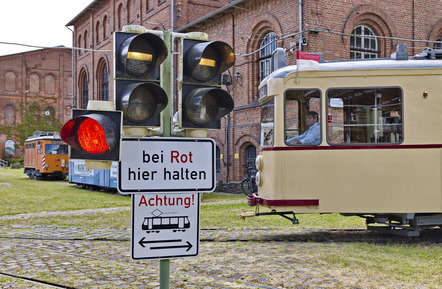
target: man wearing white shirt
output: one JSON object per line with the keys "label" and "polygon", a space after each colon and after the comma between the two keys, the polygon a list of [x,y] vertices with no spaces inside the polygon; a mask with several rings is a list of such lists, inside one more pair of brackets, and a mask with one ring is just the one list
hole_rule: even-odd
{"label": "man wearing white shirt", "polygon": [[321,139],[319,119],[318,113],[312,111],[307,114],[306,124],[310,128],[301,135],[290,139],[285,142],[288,144],[319,144]]}

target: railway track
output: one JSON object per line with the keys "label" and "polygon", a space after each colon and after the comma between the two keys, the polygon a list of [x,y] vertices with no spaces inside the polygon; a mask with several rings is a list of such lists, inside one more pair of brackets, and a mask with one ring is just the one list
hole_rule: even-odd
{"label": "railway track", "polygon": [[[364,228],[344,229],[337,228],[325,229],[300,229],[296,228],[290,229],[268,228],[249,228],[237,229],[215,228],[202,228],[200,231],[200,242],[260,242],[267,241],[280,242],[291,241],[306,242],[310,241],[321,242],[365,242],[388,243],[407,243],[411,244],[422,243],[436,243],[438,244],[442,242],[442,228],[437,228],[424,230],[420,237],[413,237],[397,236],[368,230]],[[79,241],[102,242],[129,242],[131,237],[122,237],[118,238],[106,237],[87,238],[77,237],[73,238],[65,237],[43,237],[21,236],[0,236],[0,240],[5,239],[21,239],[36,240],[59,241]]]}
{"label": "railway track", "polygon": [[[71,287],[46,281],[33,278],[25,277],[26,276],[21,276],[10,274],[4,272],[0,272],[0,276],[1,275],[8,277],[12,279],[18,280],[37,285],[41,285],[46,287],[53,288],[73,289],[76,287]],[[9,288],[7,287],[3,287],[3,286],[0,288]]]}
{"label": "railway track", "polygon": [[[58,282],[54,272],[63,267],[75,266],[62,264],[69,263],[74,264],[73,260],[84,267],[83,271],[65,269],[65,274],[74,280],[81,280],[81,274],[89,270],[95,270],[94,266],[101,266],[106,263],[109,268],[126,268],[125,272],[140,271],[146,271],[146,263],[133,261],[129,257],[130,238],[126,236],[122,237],[105,237],[101,236],[91,237],[73,237],[58,235],[51,236],[46,233],[39,236],[20,235],[14,236],[2,236],[0,231],[0,248],[4,248],[5,252],[12,250],[19,255],[29,255],[30,262],[33,267],[29,273],[25,270],[17,270],[13,268],[16,264],[0,269],[0,275],[16,281],[39,285],[45,288],[74,288],[71,284],[79,284],[78,288],[85,288],[89,286],[76,282]],[[233,248],[240,247],[247,251],[251,248],[263,246],[273,247],[278,246],[302,247],[307,246],[327,246],[335,242],[363,242],[381,244],[407,243],[422,246],[430,244],[442,244],[442,230],[431,230],[423,233],[421,237],[414,238],[386,235],[361,229],[316,229],[312,230],[302,229],[286,230],[269,228],[230,229],[212,228],[201,229],[201,241],[204,251],[216,248]],[[241,286],[238,286],[238,282],[241,278],[239,273],[226,276],[219,274],[212,274],[212,270],[193,270],[198,262],[191,259],[179,259],[173,260],[174,265],[178,263],[180,267],[192,266],[191,269],[180,271],[177,280],[210,280],[214,283],[225,284],[211,288],[261,288],[270,289],[283,288],[270,284],[248,279],[241,281]],[[44,264],[50,267],[53,258],[47,256],[55,256],[55,260],[62,259],[61,263],[52,265],[52,278],[42,278],[40,274],[45,267],[37,268],[36,264]],[[158,268],[155,264],[149,273],[155,275]],[[221,254],[219,258],[225,262],[232,262]],[[245,274],[254,273],[244,267]],[[158,284],[153,284],[150,288],[155,288]],[[187,288],[173,285],[177,288]],[[188,261],[193,265],[186,265]],[[72,250],[77,247],[81,250]],[[49,260],[40,256],[46,256]]]}

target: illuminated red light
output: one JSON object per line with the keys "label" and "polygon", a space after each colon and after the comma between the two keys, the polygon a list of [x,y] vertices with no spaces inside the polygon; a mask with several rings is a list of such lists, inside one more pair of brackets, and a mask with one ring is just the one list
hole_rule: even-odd
{"label": "illuminated red light", "polygon": [[95,120],[91,118],[86,118],[80,125],[77,131],[77,137],[78,142],[82,149],[83,149],[87,152],[95,154],[100,154],[110,149],[107,143],[106,138],[105,132],[102,126]]}

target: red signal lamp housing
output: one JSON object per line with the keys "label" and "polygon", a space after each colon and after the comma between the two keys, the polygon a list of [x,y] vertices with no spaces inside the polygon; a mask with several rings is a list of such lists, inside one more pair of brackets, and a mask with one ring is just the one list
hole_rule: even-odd
{"label": "red signal lamp housing", "polygon": [[61,138],[71,147],[71,159],[101,160],[102,161],[119,161],[120,157],[121,130],[122,126],[122,113],[119,111],[109,111],[73,110],[73,118],[66,122],[60,133]]}

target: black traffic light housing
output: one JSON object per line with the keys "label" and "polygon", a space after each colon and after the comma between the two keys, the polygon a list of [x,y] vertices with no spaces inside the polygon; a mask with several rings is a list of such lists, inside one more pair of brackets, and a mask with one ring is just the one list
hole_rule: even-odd
{"label": "black traffic light housing", "polygon": [[182,59],[183,80],[180,93],[181,107],[181,120],[180,124],[181,128],[196,129],[220,129],[221,125],[220,120],[222,116],[226,115],[233,110],[234,104],[233,100],[229,93],[221,88],[222,82],[222,73],[231,67],[235,61],[235,55],[232,48],[226,43],[221,41],[213,41],[213,42],[184,38],[182,42]]}
{"label": "black traffic light housing", "polygon": [[123,111],[123,126],[130,126],[157,127],[161,126],[160,115],[161,111],[166,108],[168,101],[168,97],[166,93],[160,85],[160,65],[166,59],[168,52],[167,47],[161,37],[150,32],[140,33],[136,33],[116,32],[114,37],[115,65],[115,91],[116,109]]}
{"label": "black traffic light housing", "polygon": [[60,133],[61,138],[70,146],[70,159],[92,160],[105,161],[120,161],[120,156],[122,121],[122,111],[110,111],[96,110],[72,109],[73,118],[67,121],[64,125]]}

